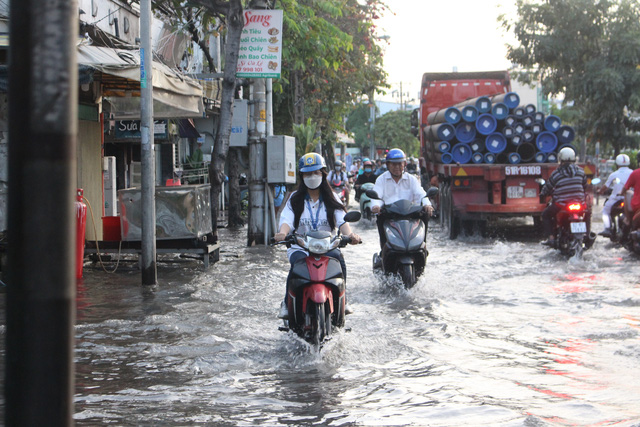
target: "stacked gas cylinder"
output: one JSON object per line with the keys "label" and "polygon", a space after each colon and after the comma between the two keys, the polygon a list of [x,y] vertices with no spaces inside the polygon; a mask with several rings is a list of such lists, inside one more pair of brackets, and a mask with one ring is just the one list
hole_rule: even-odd
{"label": "stacked gas cylinder", "polygon": [[433,161],[441,163],[472,163],[479,164],[506,163],[510,164],[556,162],[558,151],[565,146],[570,145],[575,137],[575,130],[570,126],[562,125],[560,118],[537,111],[534,105],[520,106],[520,97],[514,91],[503,94],[473,98],[451,107],[439,110],[430,114],[427,119],[429,125],[424,128],[425,138],[428,143],[428,155]]}

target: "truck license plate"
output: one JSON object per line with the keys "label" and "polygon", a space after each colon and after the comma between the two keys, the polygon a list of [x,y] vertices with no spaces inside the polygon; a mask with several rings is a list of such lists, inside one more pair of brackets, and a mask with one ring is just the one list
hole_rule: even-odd
{"label": "truck license plate", "polygon": [[523,187],[519,186],[510,186],[508,187],[507,188],[507,198],[513,198],[511,199],[518,198],[523,198],[524,194],[524,190]]}
{"label": "truck license plate", "polygon": [[572,222],[571,224],[570,222],[571,232],[574,233],[586,233],[587,231],[586,222]]}

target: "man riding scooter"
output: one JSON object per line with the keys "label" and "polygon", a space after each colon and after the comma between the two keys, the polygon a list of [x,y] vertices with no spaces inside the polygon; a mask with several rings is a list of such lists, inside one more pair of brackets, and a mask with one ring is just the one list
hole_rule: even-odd
{"label": "man riding scooter", "polygon": [[602,218],[604,226],[604,230],[599,234],[605,237],[611,237],[611,211],[613,206],[618,202],[624,198],[622,194],[620,194],[629,177],[633,171],[629,168],[630,160],[626,154],[619,154],[615,161],[618,168],[616,171],[610,174],[604,186],[598,191],[602,195],[607,189],[611,188],[612,190],[611,194],[605,203],[602,210]]}
{"label": "man riding scooter", "polygon": [[[428,198],[425,191],[416,177],[404,171],[406,164],[406,157],[402,149],[394,148],[387,153],[386,159],[387,171],[380,175],[377,179],[373,190],[377,193],[380,200],[372,200],[372,212],[376,214],[380,212],[382,205],[389,204],[401,199],[409,200],[414,203],[418,203],[423,205],[423,210],[427,215],[424,222],[428,223],[428,217],[433,214],[433,208]],[[377,222],[380,240],[381,249],[386,242],[386,236],[383,228],[384,218],[378,216]]]}
{"label": "man riding scooter", "polygon": [[[541,196],[552,196],[552,201],[545,209],[542,214],[544,232],[548,239],[540,243],[554,248],[556,247],[554,228],[554,220],[561,208],[559,204],[565,203],[571,201],[585,201],[585,190],[587,183],[587,178],[583,169],[575,164],[576,154],[574,150],[569,147],[564,147],[558,153],[558,160],[560,165],[551,175],[541,190]],[[587,234],[590,230],[590,217],[591,213],[587,212],[585,218],[587,225]]]}

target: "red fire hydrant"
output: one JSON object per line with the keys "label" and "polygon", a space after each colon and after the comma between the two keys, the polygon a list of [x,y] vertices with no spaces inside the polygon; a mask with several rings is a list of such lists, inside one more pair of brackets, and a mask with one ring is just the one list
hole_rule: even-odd
{"label": "red fire hydrant", "polygon": [[77,198],[75,203],[76,213],[77,232],[76,237],[76,278],[82,278],[83,274],[83,265],[85,242],[86,216],[87,212],[87,207],[83,200],[83,189],[77,189]]}

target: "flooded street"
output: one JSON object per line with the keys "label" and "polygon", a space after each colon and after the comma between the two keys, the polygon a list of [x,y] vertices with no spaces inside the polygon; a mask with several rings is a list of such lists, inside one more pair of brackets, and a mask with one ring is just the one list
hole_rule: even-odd
{"label": "flooded street", "polygon": [[[338,332],[318,354],[293,334],[278,331],[277,311],[282,298],[288,266],[285,248],[245,247],[246,231],[220,230],[223,249],[220,261],[204,272],[201,263],[159,264],[159,289],[152,293],[142,292],[138,270],[108,274],[96,268],[87,269],[78,289],[75,416],[76,425],[352,425],[509,426],[640,425],[640,260],[626,250],[615,247],[600,237],[582,260],[568,259],[538,244],[540,237],[516,220],[500,224],[499,238],[465,237],[450,242],[434,224],[428,237],[430,254],[426,272],[414,288],[405,292],[397,282],[372,274],[371,259],[378,246],[376,226],[364,220],[354,226],[365,243],[343,249],[348,267],[348,298],[354,313],[346,318],[347,331]],[[594,231],[601,231],[602,223],[594,223]]]}

